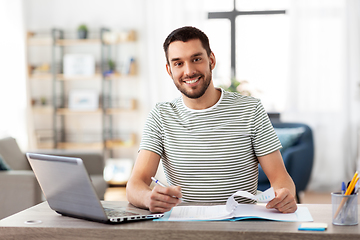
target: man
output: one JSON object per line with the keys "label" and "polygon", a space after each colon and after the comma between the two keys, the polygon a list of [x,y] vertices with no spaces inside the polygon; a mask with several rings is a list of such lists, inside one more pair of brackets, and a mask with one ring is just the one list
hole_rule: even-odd
{"label": "man", "polygon": [[[244,190],[256,195],[259,162],[275,191],[276,197],[267,204],[267,208],[274,208],[284,213],[291,213],[296,211],[295,188],[293,181],[286,171],[280,152],[281,145],[267,116],[259,100],[251,97],[243,96],[237,93],[231,93],[214,87],[212,79],[212,72],[216,63],[215,54],[211,51],[207,36],[201,31],[192,27],[185,27],[174,30],[167,38],[164,43],[164,49],[167,61],[166,70],[183,96],[170,102],[159,103],[151,111],[146,122],[138,156],[131,176],[127,185],[127,195],[129,202],[136,206],[148,209],[153,212],[166,212],[181,202],[180,197],[186,202],[226,202],[227,198],[238,190]],[[171,187],[156,186],[150,189],[151,179],[156,173],[160,159],[162,159],[166,176]],[[237,199],[241,202],[252,202],[245,199]]]}

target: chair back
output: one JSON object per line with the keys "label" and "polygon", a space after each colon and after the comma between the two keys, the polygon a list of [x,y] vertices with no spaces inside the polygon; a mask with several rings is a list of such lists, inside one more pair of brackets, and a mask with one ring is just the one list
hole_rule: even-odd
{"label": "chair back", "polygon": [[19,147],[15,139],[11,137],[5,137],[7,138],[0,139],[0,154],[12,170],[31,170],[31,168],[24,154]]}
{"label": "chair back", "polygon": [[313,166],[314,154],[314,145],[313,134],[311,128],[307,124],[299,123],[273,123],[274,128],[297,128],[301,127],[305,130],[291,148],[287,151],[283,152],[282,156],[287,170],[293,179],[296,185],[297,193],[305,190],[309,182]]}

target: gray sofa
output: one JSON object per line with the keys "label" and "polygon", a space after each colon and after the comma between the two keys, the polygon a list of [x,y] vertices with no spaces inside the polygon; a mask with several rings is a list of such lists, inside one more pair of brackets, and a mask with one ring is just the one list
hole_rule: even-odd
{"label": "gray sofa", "polygon": [[[24,154],[20,149],[15,139],[10,137],[6,138],[0,140],[0,154],[11,170],[4,171],[0,171],[0,219],[18,212],[44,201],[43,195],[38,183]],[[78,157],[82,159],[91,179],[95,189],[100,199],[103,200],[105,192],[108,186],[103,177],[104,162],[102,153],[97,152],[71,151],[59,150],[44,150],[40,151],[31,151],[33,152],[53,155]]]}

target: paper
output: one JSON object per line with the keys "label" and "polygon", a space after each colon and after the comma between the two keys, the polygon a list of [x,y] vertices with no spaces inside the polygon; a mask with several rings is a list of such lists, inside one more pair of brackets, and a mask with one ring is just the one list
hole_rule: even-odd
{"label": "paper", "polygon": [[165,213],[164,217],[153,220],[156,221],[206,221],[223,220],[236,221],[246,219],[251,219],[255,218],[260,219],[265,219],[279,221],[287,221],[292,222],[303,221],[301,222],[313,221],[310,213],[306,207],[299,207],[295,213],[286,214],[282,213],[275,209],[267,209],[265,204],[239,204],[235,201],[234,196],[241,196],[253,199],[263,203],[269,201],[275,197],[274,189],[270,188],[261,194],[255,196],[247,192],[239,191],[230,196],[226,205],[198,206],[176,206],[170,211]]}
{"label": "paper", "polygon": [[217,205],[213,206],[182,206],[174,207],[171,212],[172,213],[166,217],[168,217],[167,221],[182,221],[203,220],[214,220],[212,219],[221,220],[231,218],[231,213],[226,210],[226,206],[224,205]]}
{"label": "paper", "polygon": [[228,198],[227,202],[226,207],[228,211],[232,211],[239,205],[237,201],[236,201],[234,197],[236,196],[240,196],[252,199],[258,201],[256,202],[266,203],[270,201],[275,198],[275,193],[272,187],[259,194],[255,195],[245,191],[238,191]]}

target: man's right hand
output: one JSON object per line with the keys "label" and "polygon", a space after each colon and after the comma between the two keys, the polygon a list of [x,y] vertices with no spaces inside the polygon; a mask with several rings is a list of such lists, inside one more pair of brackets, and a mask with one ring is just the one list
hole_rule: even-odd
{"label": "man's right hand", "polygon": [[181,203],[182,194],[181,193],[181,187],[177,186],[164,187],[157,185],[156,185],[151,192],[150,197],[149,210],[152,212],[165,212],[169,211],[175,206]]}

